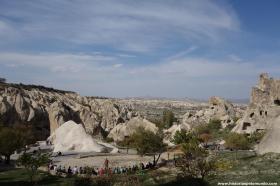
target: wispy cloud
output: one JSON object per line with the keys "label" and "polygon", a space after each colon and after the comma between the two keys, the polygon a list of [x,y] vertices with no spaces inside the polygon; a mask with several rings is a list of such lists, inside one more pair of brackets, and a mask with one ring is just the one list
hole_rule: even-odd
{"label": "wispy cloud", "polygon": [[192,46],[183,51],[177,53],[167,58],[166,57],[166,61],[168,61],[184,57],[186,55],[191,53],[197,49],[199,48],[196,46]]}
{"label": "wispy cloud", "polygon": [[[50,53],[44,54],[4,53],[0,53],[0,73],[3,73],[2,69],[7,69],[11,68],[15,74],[21,74],[23,77],[25,73],[24,68],[38,69],[38,75],[33,72],[31,83],[40,83],[62,88],[73,89],[87,95],[120,96],[134,96],[153,95],[171,97],[183,97],[187,96],[194,97],[205,97],[213,95],[222,95],[220,96],[235,98],[248,96],[250,87],[255,84],[255,81],[259,73],[266,72],[277,74],[280,67],[276,60],[269,60],[264,67],[263,64],[264,57],[259,61],[257,56],[253,61],[246,61],[240,62],[231,60],[226,57],[224,59],[214,60],[201,57],[183,57],[174,59],[166,60],[156,64],[142,65],[123,65],[120,59],[92,55],[78,54],[52,54]],[[41,76],[41,71],[47,72],[47,76]],[[70,85],[64,83],[71,79]]]}
{"label": "wispy cloud", "polygon": [[233,10],[229,7],[207,0],[193,0],[187,1],[179,0],[174,3],[170,0],[160,1],[154,1],[146,0],[140,1],[118,0],[108,0],[104,1],[92,0],[87,0],[82,2],[61,0],[43,1],[44,0],[33,1],[4,1],[4,4],[0,8],[1,15],[5,16],[5,19],[0,20],[0,29],[12,28],[23,37],[28,40],[51,39],[79,44],[89,44],[109,46],[118,49],[130,51],[138,51],[145,52],[156,49],[173,39],[179,39],[186,42],[196,41],[211,42],[223,39],[223,32],[239,30],[239,22]]}
{"label": "wispy cloud", "polygon": [[[18,82],[27,77],[26,82],[31,83],[36,83],[75,90],[88,95],[117,96],[139,96],[144,95],[186,97],[206,97],[212,95],[220,95],[228,97],[248,97],[250,86],[254,85],[258,72],[268,72],[277,75],[280,67],[276,59],[280,59],[277,47],[264,47],[257,37],[247,37],[251,33],[244,33],[240,26],[242,22],[231,5],[226,1],[198,0],[137,0],[86,0],[82,1],[56,0],[39,0],[33,1],[11,0],[1,0],[0,13],[0,73],[6,75],[8,79]],[[255,43],[261,43],[261,50],[256,50]],[[261,57],[258,51],[264,51]],[[269,42],[266,46],[271,46]]]}
{"label": "wispy cloud", "polygon": [[14,67],[12,68],[26,66],[42,68],[54,72],[67,72],[76,73],[82,71],[90,65],[93,64],[108,62],[112,62],[116,59],[113,57],[100,55],[100,54],[93,55],[79,54],[63,53],[65,54],[49,53],[34,54],[18,53],[5,53],[1,52],[0,55],[0,64],[4,65],[8,67]]}

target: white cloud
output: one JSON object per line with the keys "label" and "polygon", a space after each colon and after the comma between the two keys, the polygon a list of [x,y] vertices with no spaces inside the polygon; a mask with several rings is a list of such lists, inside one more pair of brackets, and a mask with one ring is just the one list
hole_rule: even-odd
{"label": "white cloud", "polygon": [[2,52],[0,55],[0,64],[10,67],[27,66],[41,68],[46,69],[52,72],[66,72],[77,73],[82,71],[86,69],[90,64],[94,64],[114,61],[116,59],[113,57],[100,55],[98,54],[94,55],[78,54],[64,53],[66,54],[50,53],[33,54],[19,53],[6,53]]}
{"label": "white cloud", "polygon": [[113,67],[118,68],[122,67],[124,65],[122,64],[114,64]]}
{"label": "white cloud", "polygon": [[221,40],[225,31],[234,31],[239,29],[239,22],[234,12],[229,6],[218,4],[217,2],[206,0],[191,0],[187,1],[179,0],[173,3],[173,0],[155,1],[145,0],[140,1],[120,0],[108,0],[104,1],[94,0],[87,0],[82,2],[61,0],[59,1],[39,1],[17,1],[17,3],[11,3],[10,7],[0,7],[1,14],[20,20],[22,20],[18,23],[14,23],[15,29],[27,39],[56,39],[60,41],[71,42],[78,44],[86,44],[103,45],[123,50],[146,52],[158,48],[174,39],[178,39],[184,42],[190,42],[194,41],[203,43]]}
{"label": "white cloud", "polygon": [[[35,70],[39,70],[38,73],[28,71],[30,77],[34,77],[27,83],[40,83],[63,89],[76,90],[84,95],[123,96],[140,96],[147,95],[173,97],[205,97],[217,95],[234,98],[241,98],[248,97],[250,88],[255,84],[258,74],[262,72],[267,72],[276,75],[280,73],[276,70],[280,68],[276,60],[271,60],[263,66],[263,59],[259,61],[238,62],[226,59],[214,60],[204,58],[186,57],[173,59],[168,61],[164,60],[160,63],[155,64],[143,65],[136,64],[124,65],[117,59],[111,59],[107,60],[108,56],[105,57],[105,63],[101,56],[76,54],[39,54],[5,53],[1,52],[0,55],[0,73],[3,73],[1,65],[3,65],[7,68],[12,68],[14,74],[10,74],[10,76],[19,75],[19,79],[15,80],[18,82],[26,73],[23,69],[29,67]],[[7,67],[10,63],[13,67]],[[20,68],[14,68],[20,64]],[[42,71],[46,74],[44,77]]]}

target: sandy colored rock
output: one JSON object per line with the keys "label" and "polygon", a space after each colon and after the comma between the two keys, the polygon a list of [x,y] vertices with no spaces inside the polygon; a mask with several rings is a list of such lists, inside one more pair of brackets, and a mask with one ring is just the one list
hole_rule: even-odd
{"label": "sandy colored rock", "polygon": [[274,123],[276,118],[280,115],[280,80],[276,80],[272,78],[269,78],[268,74],[261,74],[258,85],[252,88],[250,100],[250,104],[249,104],[243,117],[238,121],[238,125],[233,129],[233,132],[244,133],[252,133],[256,131],[265,130],[269,128],[272,124],[270,123]]}
{"label": "sandy colored rock", "polygon": [[51,141],[54,147],[53,152],[66,152],[70,151],[79,152],[106,152],[106,148],[103,146],[99,144],[88,134],[87,134],[85,130],[81,124],[78,124],[72,121],[68,121],[63,124],[58,128],[54,131],[54,133],[50,136],[48,140]]}
{"label": "sandy colored rock", "polygon": [[255,132],[265,131],[265,135],[259,144],[256,148],[258,153],[263,154],[269,152],[273,152],[280,153],[280,91],[280,80],[276,80],[269,77],[266,73],[260,75],[259,83],[254,88],[253,86],[250,99],[250,103],[248,106],[244,116],[237,122],[237,126],[231,131],[239,133],[245,133],[249,134]]}
{"label": "sandy colored rock", "polygon": [[211,97],[209,100],[209,104],[208,108],[202,109],[198,111],[193,112],[191,111],[186,113],[183,117],[182,123],[186,125],[190,126],[190,129],[199,125],[208,123],[211,120],[216,119],[221,120],[222,126],[224,129],[227,125],[232,124],[234,124],[234,119],[238,116],[242,115],[242,110],[237,107],[234,107],[234,105],[228,101],[224,100],[223,98],[217,97]]}
{"label": "sandy colored rock", "polygon": [[17,84],[4,84],[0,86],[0,122],[6,125],[25,124],[35,125],[41,135],[42,140],[47,138],[51,133],[68,120],[72,120],[83,125],[88,133],[98,136],[101,138],[118,124],[123,123],[138,115],[133,110],[129,104],[121,103],[116,99],[107,99],[92,97],[83,97],[73,92],[58,90],[41,86]]}
{"label": "sandy colored rock", "polygon": [[155,124],[143,118],[139,117],[137,117],[133,118],[125,123],[119,124],[112,129],[109,134],[108,137],[113,139],[115,141],[122,141],[126,138],[125,137],[132,135],[139,127],[143,127],[146,131],[147,130],[151,131],[155,133],[159,130],[158,129]]}

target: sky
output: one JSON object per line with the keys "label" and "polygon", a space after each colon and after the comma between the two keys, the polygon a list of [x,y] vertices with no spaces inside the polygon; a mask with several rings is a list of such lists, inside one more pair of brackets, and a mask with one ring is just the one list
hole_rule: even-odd
{"label": "sky", "polygon": [[244,99],[250,96],[251,87],[257,84],[259,73],[266,72],[276,78],[280,78],[280,1],[276,0],[265,1],[261,0],[160,0],[55,0],[0,0],[0,76],[13,83],[36,84],[62,89],[75,91],[81,95],[94,96],[121,97],[144,97],[148,96],[157,97],[206,99],[211,96],[219,96],[232,99]]}

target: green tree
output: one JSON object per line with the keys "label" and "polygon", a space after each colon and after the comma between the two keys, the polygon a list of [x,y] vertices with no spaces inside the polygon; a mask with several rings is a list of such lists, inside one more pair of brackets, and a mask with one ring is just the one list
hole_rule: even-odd
{"label": "green tree", "polygon": [[173,135],[173,140],[172,138],[171,142],[177,145],[185,143],[187,143],[193,138],[194,134],[186,131],[187,130],[179,130],[181,131],[176,131],[174,137]]}
{"label": "green tree", "polygon": [[210,134],[211,133],[210,129],[209,129],[207,124],[200,124],[200,125],[196,127],[194,131],[195,131],[196,135],[198,135],[198,136],[202,134]]}
{"label": "green tree", "polygon": [[29,175],[30,181],[30,182],[34,182],[34,177],[37,175],[38,171],[39,166],[40,167],[48,164],[50,160],[49,155],[45,154],[43,154],[39,151],[33,154],[23,153],[25,154],[21,155],[17,161],[17,163],[19,166],[23,166],[27,171]]}
{"label": "green tree", "polygon": [[26,145],[31,143],[35,141],[34,140],[31,130],[31,129],[28,128],[23,126],[17,126],[17,127],[10,128],[12,127],[1,127],[0,130],[0,154],[4,156],[5,157],[5,161],[8,165],[10,162],[10,156],[17,150],[25,146]]}
{"label": "green tree", "polygon": [[0,129],[0,154],[4,156],[5,158],[5,163],[8,164],[10,163],[10,157],[15,151],[16,150],[21,147],[21,144],[18,138],[17,134],[12,128],[4,127]]}
{"label": "green tree", "polygon": [[182,144],[182,150],[184,154],[184,157],[179,160],[176,165],[180,168],[182,173],[181,175],[185,178],[191,177],[192,178],[199,178],[203,180],[204,178],[212,172],[216,170],[216,162],[214,158],[210,158],[207,151],[203,147],[199,146],[199,142],[198,138],[193,138],[187,143]]}
{"label": "green tree", "polygon": [[[163,134],[161,133],[157,133],[155,134],[154,132],[148,131],[141,127],[139,127],[136,131],[136,132],[131,135],[130,140],[130,145],[135,148],[136,148],[138,153],[141,155],[148,154],[153,154],[154,158],[154,164],[156,165],[161,155],[165,150],[166,149],[166,145],[163,142]],[[157,159],[156,157],[157,154]]]}
{"label": "green tree", "polygon": [[169,110],[165,110],[164,109],[163,114],[162,122],[165,128],[169,128],[174,124],[172,123],[177,121],[173,112]]}
{"label": "green tree", "polygon": [[245,150],[249,149],[249,143],[246,137],[242,134],[234,133],[230,133],[225,139],[225,146],[230,149],[235,150],[236,154],[236,159],[237,157],[237,151],[240,150]]}

